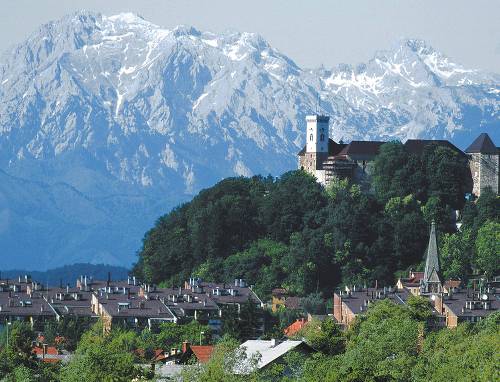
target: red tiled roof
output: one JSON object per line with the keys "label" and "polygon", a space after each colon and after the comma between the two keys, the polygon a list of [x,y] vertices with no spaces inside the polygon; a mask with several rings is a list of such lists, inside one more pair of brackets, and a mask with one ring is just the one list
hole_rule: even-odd
{"label": "red tiled roof", "polygon": [[284,334],[289,337],[294,335],[299,331],[306,325],[308,321],[306,319],[302,318],[298,319],[293,323],[286,328],[284,330]]}
{"label": "red tiled roof", "polygon": [[411,273],[413,274],[413,279],[417,281],[418,281],[422,280],[424,276],[424,272],[415,272]]}
{"label": "red tiled roof", "polygon": [[[48,346],[47,349],[46,354],[49,355],[59,355],[59,352],[57,348],[55,347]],[[43,348],[41,347],[36,347],[38,346],[34,347],[33,348],[32,352],[36,355],[42,356],[43,354]]]}
{"label": "red tiled roof", "polygon": [[210,345],[205,345],[203,346],[191,346],[191,349],[194,354],[200,363],[204,363],[208,362],[211,356],[214,349],[214,346]]}
{"label": "red tiled roof", "polygon": [[165,359],[168,357],[165,354],[164,350],[160,349],[156,349],[154,352],[153,361],[160,361]]}

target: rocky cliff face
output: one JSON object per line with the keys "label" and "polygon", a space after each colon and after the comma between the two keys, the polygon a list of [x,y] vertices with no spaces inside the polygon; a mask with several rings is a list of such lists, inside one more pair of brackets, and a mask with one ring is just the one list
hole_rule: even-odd
{"label": "rocky cliff face", "polygon": [[300,68],[292,60],[275,50],[260,36],[250,33],[228,33],[217,35],[185,27],[165,30],[130,13],[111,16],[82,12],[43,26],[23,43],[4,55],[0,63],[0,238],[3,245],[0,267],[51,267],[77,261],[89,261],[128,265],[133,261],[143,233],[161,213],[199,190],[227,176],[259,174],[278,174],[296,167],[296,152],[302,147],[305,115],[318,110],[331,116],[333,139],[404,139],[412,137],[445,138],[463,146],[484,130],[495,140],[500,141],[500,76],[464,68],[419,40],[402,40],[390,51],[377,53],[371,61],[363,65],[311,70]]}

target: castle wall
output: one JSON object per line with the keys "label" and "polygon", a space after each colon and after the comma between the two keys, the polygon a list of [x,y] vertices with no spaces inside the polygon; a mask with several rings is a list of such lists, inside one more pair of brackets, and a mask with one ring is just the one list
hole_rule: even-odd
{"label": "castle wall", "polygon": [[307,152],[300,156],[299,157],[299,168],[304,170],[312,175],[316,176],[316,170],[321,170],[323,162],[327,159],[328,153],[323,153]]}
{"label": "castle wall", "polygon": [[499,192],[499,172],[500,168],[499,163],[499,154],[490,154],[472,153],[469,161],[469,165],[473,181],[473,192],[476,196],[480,196],[481,190],[487,187],[491,187],[493,191],[498,194]]}

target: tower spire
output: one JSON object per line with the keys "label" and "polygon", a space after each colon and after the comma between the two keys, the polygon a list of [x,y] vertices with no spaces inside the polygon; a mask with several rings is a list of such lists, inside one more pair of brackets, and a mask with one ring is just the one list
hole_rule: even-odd
{"label": "tower spire", "polygon": [[436,234],[436,225],[434,219],[431,224],[431,228],[430,233],[429,240],[426,252],[426,260],[424,273],[424,277],[422,281],[421,292],[424,293],[436,293],[441,291],[441,281],[439,275],[440,269],[439,262],[439,258]]}

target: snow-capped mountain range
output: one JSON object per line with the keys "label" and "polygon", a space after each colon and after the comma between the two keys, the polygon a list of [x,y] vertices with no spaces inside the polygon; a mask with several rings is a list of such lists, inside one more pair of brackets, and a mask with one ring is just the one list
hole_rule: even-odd
{"label": "snow-capped mountain range", "polygon": [[343,65],[330,69],[303,69],[256,34],[233,32],[216,34],[182,26],[169,31],[130,13],[108,16],[87,12],[80,12],[43,26],[24,42],[5,54],[0,62],[0,233],[1,250],[0,268],[45,268],[78,261],[130,265],[145,230],[170,207],[224,177],[237,175],[278,174],[296,167],[296,155],[304,141],[305,115],[318,111],[332,116],[331,134],[334,139],[404,139],[418,137],[450,139],[462,148],[483,130],[500,142],[500,76],[462,67],[420,40],[402,40],[390,51],[378,52],[368,63],[356,66]]}

